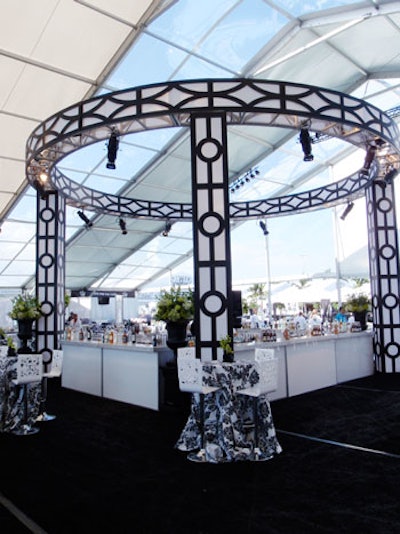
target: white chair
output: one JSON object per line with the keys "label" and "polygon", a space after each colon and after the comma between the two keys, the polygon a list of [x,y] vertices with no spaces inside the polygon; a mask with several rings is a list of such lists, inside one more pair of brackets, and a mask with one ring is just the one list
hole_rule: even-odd
{"label": "white chair", "polygon": [[22,387],[23,401],[23,415],[22,424],[13,430],[12,432],[17,435],[30,435],[35,434],[40,430],[34,426],[33,428],[29,422],[28,389],[28,384],[38,383],[41,382],[43,373],[42,364],[42,354],[19,354],[17,362],[17,377],[11,381],[14,385]]}
{"label": "white chair", "polygon": [[44,372],[42,378],[42,387],[40,408],[40,412],[36,420],[38,422],[42,422],[54,420],[56,417],[55,415],[51,415],[47,413],[45,407],[47,399],[47,379],[52,378],[58,378],[62,375],[63,355],[63,350],[52,350],[52,358],[49,371]]}
{"label": "white chair", "polygon": [[201,441],[200,450],[196,453],[189,453],[187,457],[190,460],[196,462],[207,462],[204,441],[204,399],[205,395],[213,393],[219,389],[219,387],[207,386],[203,386],[203,377],[202,364],[201,360],[195,357],[195,347],[185,347],[177,349],[177,360],[179,387],[181,391],[199,395],[199,419],[198,423],[200,427],[201,437]]}
{"label": "white chair", "polygon": [[258,399],[263,396],[276,390],[278,385],[278,358],[275,354],[274,349],[255,349],[255,366],[260,378],[258,383],[251,387],[236,391],[238,394],[247,396],[253,398],[253,419],[252,426],[254,426],[254,444],[255,442],[254,455],[256,461],[263,461],[270,458],[261,452],[259,445],[259,429],[258,406]]}

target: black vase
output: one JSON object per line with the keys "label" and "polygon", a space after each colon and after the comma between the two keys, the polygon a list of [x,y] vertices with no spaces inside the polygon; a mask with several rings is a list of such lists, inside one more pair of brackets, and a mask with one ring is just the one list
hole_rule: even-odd
{"label": "black vase", "polygon": [[223,355],[223,362],[228,363],[233,363],[234,361],[234,353],[228,353],[224,352]]}
{"label": "black vase", "polygon": [[28,346],[28,341],[32,338],[33,332],[33,323],[34,319],[17,319],[18,325],[18,337],[22,343],[21,347],[18,349],[18,353],[30,353],[31,349]]}
{"label": "black vase", "polygon": [[17,355],[16,351],[14,347],[8,347],[8,349],[7,356],[12,357],[18,356]]}
{"label": "black vase", "polygon": [[166,343],[168,347],[172,349],[176,355],[178,348],[187,346],[187,326],[189,321],[184,321],[174,322],[170,321],[166,323],[166,328],[168,335]]}
{"label": "black vase", "polygon": [[164,385],[164,397],[163,402],[168,405],[177,406],[181,406],[187,404],[187,394],[180,392],[177,368],[177,350],[178,348],[187,346],[187,328],[189,321],[181,321],[177,322],[166,322],[166,328],[168,336],[166,343],[169,348],[173,350],[174,354],[174,360],[167,363],[163,369]]}
{"label": "black vase", "polygon": [[367,312],[365,311],[354,311],[353,313],[355,321],[359,322],[361,326],[361,330],[366,330],[367,328],[367,320],[366,322]]}

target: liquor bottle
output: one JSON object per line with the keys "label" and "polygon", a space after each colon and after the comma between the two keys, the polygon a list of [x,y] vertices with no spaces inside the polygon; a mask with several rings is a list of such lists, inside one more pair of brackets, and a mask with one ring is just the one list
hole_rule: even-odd
{"label": "liquor bottle", "polygon": [[122,334],[122,342],[123,344],[127,344],[128,342],[128,335],[125,329]]}

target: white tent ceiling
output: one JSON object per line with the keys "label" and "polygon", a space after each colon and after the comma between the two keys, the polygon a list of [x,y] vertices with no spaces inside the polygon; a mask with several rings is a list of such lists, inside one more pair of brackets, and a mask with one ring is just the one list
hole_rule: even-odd
{"label": "white tent ceiling", "polygon": [[[147,22],[160,3],[149,0],[136,0],[132,3],[121,0],[112,2],[112,17],[100,11],[109,3],[104,1],[80,2],[68,0],[41,0],[37,2],[26,0],[4,0],[0,6],[0,69],[1,73],[0,96],[0,141],[1,187],[0,208],[1,220],[16,196],[26,185],[24,168],[25,160],[25,143],[30,133],[42,120],[75,102],[90,96],[102,85],[106,76],[135,38],[142,23]],[[95,6],[99,11],[86,7]],[[121,23],[118,17],[126,21]]]}
{"label": "white tent ceiling", "polygon": [[[35,193],[26,183],[24,169],[25,143],[30,133],[43,119],[92,94],[167,80],[212,77],[255,77],[306,83],[350,93],[366,99],[385,110],[399,106],[400,86],[400,2],[388,0],[343,1],[261,0],[180,0],[174,1],[108,0],[4,0],[0,5],[0,219],[2,230],[0,237],[0,288],[20,288],[32,282],[35,268]],[[152,221],[127,220],[128,236],[122,236],[112,216],[95,216],[91,232],[86,231],[72,207],[67,210],[67,288],[102,287],[113,289],[133,289],[142,287],[191,256],[191,227],[186,223],[176,223],[169,239],[161,237],[162,224]],[[83,155],[73,155],[65,160],[64,167],[75,181],[109,192],[187,201],[190,196],[190,168],[188,131],[179,129],[170,132],[134,134],[121,141],[116,172],[104,169],[105,147],[95,145]],[[241,199],[275,196],[289,191],[302,190],[331,181],[330,168],[353,150],[333,140],[315,145],[313,165],[303,164],[296,140],[296,132],[281,129],[253,127],[232,127],[229,132],[229,171],[232,182],[252,167],[258,166],[261,172],[251,185],[237,193]]]}

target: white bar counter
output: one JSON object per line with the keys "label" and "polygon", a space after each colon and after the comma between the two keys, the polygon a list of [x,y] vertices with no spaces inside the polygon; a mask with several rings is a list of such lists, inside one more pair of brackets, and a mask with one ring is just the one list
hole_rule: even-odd
{"label": "white bar counter", "polygon": [[64,358],[61,382],[63,387],[155,410],[159,410],[163,398],[164,382],[160,367],[173,360],[173,353],[168,347],[154,347],[149,345],[131,344],[125,345],[88,342],[63,341]]}
{"label": "white bar counter", "polygon": [[258,343],[242,343],[235,345],[235,359],[253,359],[255,347],[274,348],[279,358],[279,372],[278,387],[276,391],[270,394],[270,399],[273,400],[292,396],[334,385],[347,381],[372,375],[375,369],[374,362],[372,340],[372,332],[368,330],[363,332],[334,334],[319,336],[312,336],[293,338],[276,342]]}
{"label": "white bar counter", "polygon": [[[64,357],[62,379],[62,386],[79,391],[152,409],[159,410],[164,399],[165,381],[162,368],[174,359],[173,353],[168,347],[154,347],[149,345],[131,344],[125,345],[90,342],[63,341]],[[346,333],[335,335],[301,337],[275,342],[236,343],[234,347],[236,360],[253,360],[256,347],[274,348],[279,358],[279,377],[277,390],[269,396],[271,400],[289,397],[374,374],[374,363],[371,331],[354,333]]]}

